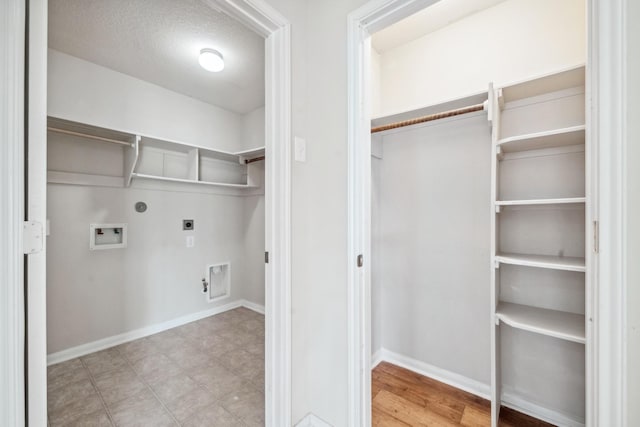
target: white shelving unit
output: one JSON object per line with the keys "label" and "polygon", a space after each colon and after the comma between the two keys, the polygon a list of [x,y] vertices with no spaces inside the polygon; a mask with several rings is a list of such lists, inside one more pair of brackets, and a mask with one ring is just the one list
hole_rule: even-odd
{"label": "white shelving unit", "polygon": [[[48,181],[52,183],[125,187],[130,186],[134,180],[147,181],[226,188],[239,190],[260,188],[262,180],[263,171],[254,163],[265,158],[265,147],[236,152],[230,152],[134,133],[115,130],[49,117],[48,124],[50,132],[61,135],[66,138],[75,139],[79,147],[88,146],[87,142],[95,143],[110,143],[116,146],[108,150],[122,150],[123,166],[119,176],[104,175],[88,170],[79,171],[67,170],[49,170]],[[100,154],[96,149],[96,156]]]}
{"label": "white shelving unit", "polygon": [[[585,210],[589,202],[585,192],[584,150],[586,129],[585,122],[584,67],[579,67],[535,79],[501,87],[489,87],[489,118],[492,128],[493,153],[492,160],[492,185],[491,248],[493,259],[491,271],[492,411],[492,426],[497,427],[505,382],[510,381],[508,389],[523,391],[522,399],[534,398],[536,406],[544,401],[545,389],[540,389],[541,379],[549,379],[555,389],[565,387],[568,393],[575,391],[575,384],[584,383],[584,371],[578,371],[579,361],[570,362],[579,352],[567,345],[586,344],[585,321],[586,284],[581,291],[560,289],[565,274],[585,274],[588,268],[585,258]],[[568,348],[567,356],[535,365],[517,367],[522,370],[536,370],[536,380],[526,384],[512,382],[523,380],[528,376],[503,378],[505,364],[532,360],[527,355],[535,349],[526,347],[531,340],[522,334],[538,334],[553,342],[545,342],[556,356]],[[567,369],[567,385],[560,384],[564,381],[552,372]],[[507,342],[502,342],[501,335],[504,327],[512,328]],[[509,209],[508,226],[501,226],[501,216]],[[514,248],[528,249],[527,253],[512,253]],[[501,274],[502,266],[509,266],[509,274]],[[544,408],[550,411],[563,412],[557,408]],[[575,296],[580,294],[581,302],[576,303]],[[581,286],[579,277],[573,283]],[[585,309],[576,313],[576,306]],[[503,177],[500,172],[507,166]],[[585,422],[577,419],[576,424]]]}

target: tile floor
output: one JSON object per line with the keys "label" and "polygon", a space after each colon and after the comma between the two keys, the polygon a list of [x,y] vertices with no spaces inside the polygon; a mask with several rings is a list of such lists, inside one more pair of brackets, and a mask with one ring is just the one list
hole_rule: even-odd
{"label": "tile floor", "polygon": [[154,335],[52,366],[48,370],[48,413],[50,426],[142,426],[160,427],[165,426],[264,426],[264,316],[244,308],[239,308]]}

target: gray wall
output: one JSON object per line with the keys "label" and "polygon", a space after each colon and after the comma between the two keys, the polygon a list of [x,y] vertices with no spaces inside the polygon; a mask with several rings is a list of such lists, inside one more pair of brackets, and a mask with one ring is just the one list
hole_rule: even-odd
{"label": "gray wall", "polygon": [[[372,289],[374,309],[373,316],[382,319],[373,322],[373,335],[381,334],[382,346],[386,349],[484,383],[489,384],[490,352],[489,274],[490,198],[490,132],[485,113],[460,119],[444,120],[429,125],[390,132],[383,137],[383,159],[379,161],[379,177],[373,177],[380,193],[372,197],[379,202],[379,210],[373,209],[373,224],[378,223],[378,236],[374,235],[374,254],[377,253],[379,278],[375,278]],[[381,332],[375,331],[376,324],[381,326]]]}

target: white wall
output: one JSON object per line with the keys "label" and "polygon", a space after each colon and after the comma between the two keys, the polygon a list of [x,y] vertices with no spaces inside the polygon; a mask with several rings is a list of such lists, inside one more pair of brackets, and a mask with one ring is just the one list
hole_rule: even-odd
{"label": "white wall", "polygon": [[491,149],[491,138],[486,116],[482,113],[384,133],[383,139],[383,159],[379,161],[379,176],[372,179],[379,184],[378,211],[373,210],[374,222],[378,224],[378,235],[372,236],[375,251],[379,251],[377,285],[380,290],[371,290],[374,295],[379,292],[379,320],[374,323],[382,327],[382,345],[385,349],[463,376],[485,384],[489,383],[490,362],[489,309],[489,246],[490,224],[489,217]]}
{"label": "white wall", "polygon": [[463,19],[430,34],[386,52],[380,52],[381,80],[379,88],[382,105],[378,117],[410,110],[485,91],[489,81],[501,84],[526,79],[584,63],[586,57],[585,0],[508,0],[493,7]]}
{"label": "white wall", "polygon": [[54,50],[49,49],[48,90],[48,115],[114,129],[141,133],[147,135],[219,149],[234,151],[241,147],[240,141],[242,117],[237,114],[92,63]]}
{"label": "white wall", "polygon": [[626,29],[627,33],[627,117],[627,149],[626,156],[627,190],[626,194],[627,246],[626,268],[627,294],[627,387],[626,394],[627,426],[640,425],[640,394],[640,262],[640,220],[640,167],[640,124],[637,118],[640,117],[640,101],[638,95],[640,91],[640,28],[637,24],[640,20],[640,2],[628,0],[627,5]]}
{"label": "white wall", "polygon": [[[48,215],[51,225],[51,234],[48,238],[48,354],[86,343],[167,321],[240,299],[264,306],[264,195],[256,194],[245,197],[217,194],[187,185],[136,183],[130,189],[48,184]],[[245,140],[255,143],[264,138],[264,123],[259,110],[244,117],[90,63],[50,50],[49,95],[49,114],[71,120],[138,132],[235,151],[245,149]],[[49,169],[113,176],[123,176],[123,146],[49,133]],[[127,249],[88,251],[89,223],[129,223],[129,244]],[[201,291],[201,282],[208,264],[228,261],[232,264],[231,298],[208,304]],[[195,230],[189,233],[182,230],[182,219],[195,219]],[[135,213],[134,203],[143,200],[149,207],[146,213]],[[185,235],[195,235],[195,248],[186,248]]]}
{"label": "white wall", "polygon": [[[243,246],[244,234],[242,198],[187,193],[49,184],[48,189],[48,213],[51,233],[47,240],[48,250],[47,302],[48,354],[207,309],[221,303],[207,304],[201,291],[201,282],[207,264],[230,261],[232,265],[232,294],[228,302],[243,296],[240,272],[245,268]],[[89,251],[89,224],[103,222],[128,223],[128,247],[124,249]],[[191,233],[182,230],[182,219],[195,219],[195,231]],[[138,200],[148,204],[147,213],[137,213],[133,207]],[[186,248],[185,235],[195,235],[195,248]]]}
{"label": "white wall", "polygon": [[242,116],[241,121],[240,144],[240,150],[246,149],[250,149],[263,146],[265,145],[265,109],[264,106],[252,111]]}
{"label": "white wall", "polygon": [[372,89],[371,98],[371,117],[379,117],[382,113],[381,84],[382,86],[381,75],[381,57],[375,49],[371,49],[371,79],[370,84]]}

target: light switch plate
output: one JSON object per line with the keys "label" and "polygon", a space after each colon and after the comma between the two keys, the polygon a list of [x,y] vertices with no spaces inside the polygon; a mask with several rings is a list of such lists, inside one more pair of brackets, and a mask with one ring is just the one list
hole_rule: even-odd
{"label": "light switch plate", "polygon": [[298,137],[294,137],[295,160],[299,162],[306,162],[306,140],[302,138]]}

